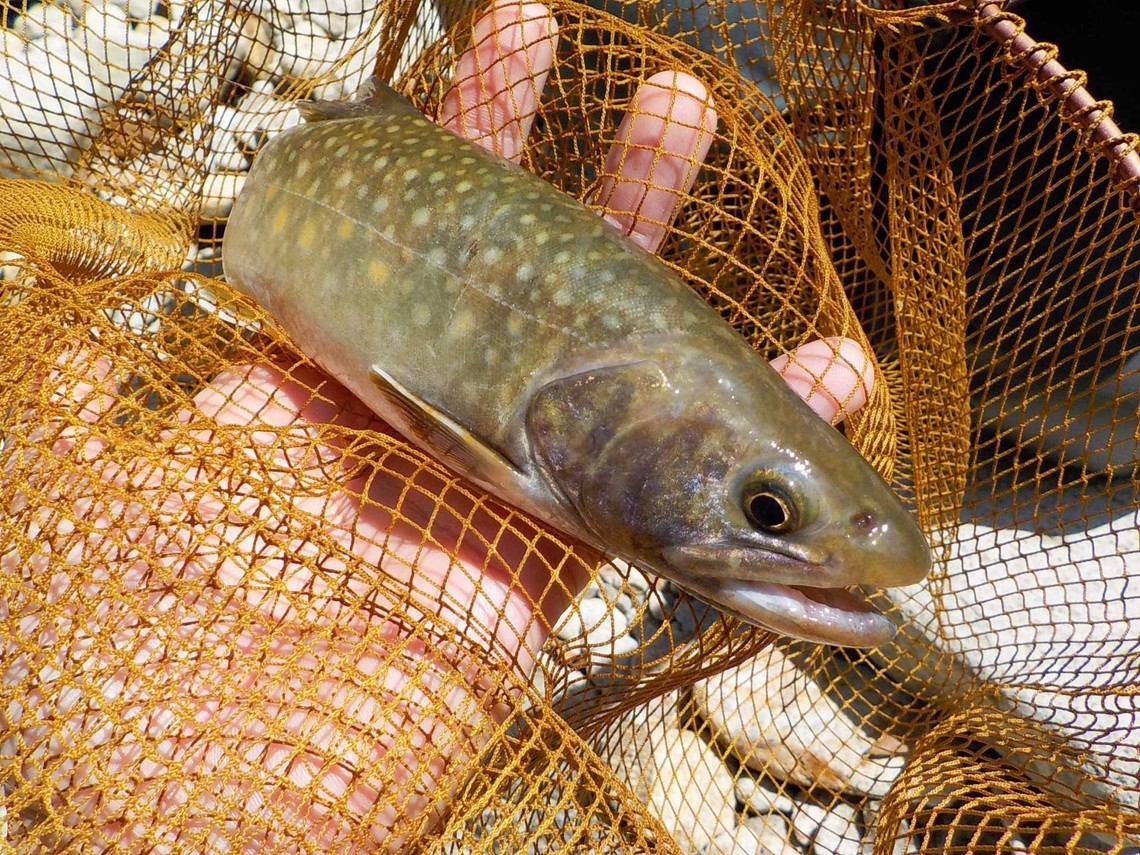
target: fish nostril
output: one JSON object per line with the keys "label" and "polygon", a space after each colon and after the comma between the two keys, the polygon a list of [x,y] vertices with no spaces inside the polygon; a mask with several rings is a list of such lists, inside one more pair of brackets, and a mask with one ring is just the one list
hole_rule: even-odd
{"label": "fish nostril", "polygon": [[866,531],[874,529],[876,525],[876,518],[871,512],[863,511],[854,513],[849,520],[857,528]]}

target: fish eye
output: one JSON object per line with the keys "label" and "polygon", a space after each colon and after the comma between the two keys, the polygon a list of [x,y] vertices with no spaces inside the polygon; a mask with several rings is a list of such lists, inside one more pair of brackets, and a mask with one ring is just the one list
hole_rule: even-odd
{"label": "fish eye", "polygon": [[746,489],[743,496],[743,509],[750,524],[755,528],[766,533],[779,534],[791,532],[799,526],[799,514],[795,504],[784,490],[772,484],[757,484]]}

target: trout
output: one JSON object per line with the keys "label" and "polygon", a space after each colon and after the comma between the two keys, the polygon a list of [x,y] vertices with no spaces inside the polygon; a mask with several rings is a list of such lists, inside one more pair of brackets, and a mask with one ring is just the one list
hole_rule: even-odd
{"label": "trout", "polygon": [[818,417],[715,311],[668,268],[579,203],[531,173],[431,123],[388,86],[377,81],[364,101],[306,105],[306,122],[273,138],[255,160],[224,233],[224,270],[229,283],[258,301],[289,333],[299,347],[397,430],[465,478],[562,531],[670,580],[732,616],[800,639],[856,647],[878,646],[893,637],[894,625],[846,586],[897,586],[923,580],[931,564],[929,547],[906,507],[838,431]]}

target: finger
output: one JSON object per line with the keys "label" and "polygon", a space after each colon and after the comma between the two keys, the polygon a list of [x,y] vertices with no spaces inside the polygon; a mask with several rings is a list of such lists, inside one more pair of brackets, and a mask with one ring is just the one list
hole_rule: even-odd
{"label": "finger", "polygon": [[618,129],[616,140],[606,158],[603,178],[591,203],[602,210],[605,219],[651,253],[658,249],[679,208],[679,201],[691,188],[711,144],[718,118],[706,88],[692,76],[677,72],[663,72],[650,77],[635,94],[631,107]]}
{"label": "finger", "polygon": [[557,38],[557,25],[548,6],[538,3],[521,3],[517,0],[499,0],[476,23],[473,29],[474,46],[462,55],[457,64],[454,84],[444,97],[440,122],[455,133],[511,160],[518,162],[533,123],[538,101],[552,65]]}
{"label": "finger", "polygon": [[834,423],[841,422],[866,404],[874,384],[874,370],[873,363],[860,345],[854,340],[841,337],[832,337],[810,342],[798,348],[791,355],[779,356],[770,362],[793,390],[798,394],[826,421]]}

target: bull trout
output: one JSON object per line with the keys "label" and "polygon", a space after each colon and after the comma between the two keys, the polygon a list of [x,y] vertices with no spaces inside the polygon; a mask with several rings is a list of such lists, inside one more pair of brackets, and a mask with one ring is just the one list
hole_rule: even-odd
{"label": "bull trout", "polygon": [[932,561],[926,541],[905,507],[838,431],[820,419],[712,308],[666,267],[580,204],[531,173],[429,122],[392,89],[378,82],[365,101],[308,106],[307,122],[274,137],[257,157],[226,227],[223,257],[227,279],[273,315],[302,349],[401,433],[463,476],[560,530],[667,578],[730,615],[802,639],[858,647],[879,645],[893,637],[894,625],[843,586],[909,584],[922,580]]}

